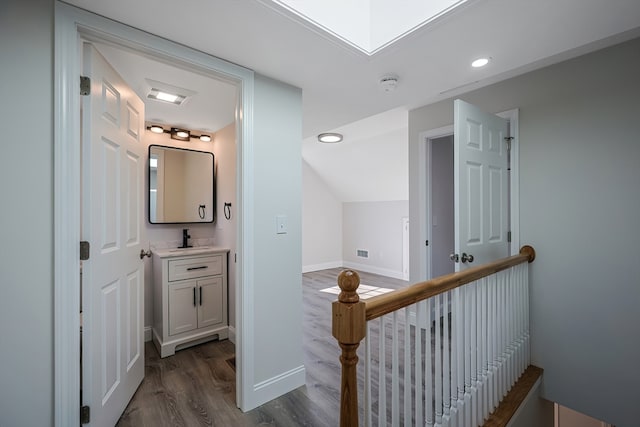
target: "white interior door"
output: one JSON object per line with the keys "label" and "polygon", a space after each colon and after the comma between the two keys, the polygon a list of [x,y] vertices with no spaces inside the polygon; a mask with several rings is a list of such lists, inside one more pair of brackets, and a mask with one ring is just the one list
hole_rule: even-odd
{"label": "white interior door", "polygon": [[508,175],[509,153],[507,148],[508,120],[483,112],[475,106],[459,100],[454,100],[454,197],[455,239],[456,271],[507,256],[509,252],[508,233],[509,222]]}
{"label": "white interior door", "polygon": [[83,262],[83,291],[82,400],[91,410],[91,426],[114,426],[144,376],[143,317],[144,267],[140,254],[144,240],[143,211],[143,197],[145,150],[142,140],[144,129],[144,104],[91,44],[85,43],[83,50],[83,73],[91,78],[91,95],[83,97],[82,106],[83,115],[82,170],[83,175],[82,206],[82,239],[91,242],[90,260]]}

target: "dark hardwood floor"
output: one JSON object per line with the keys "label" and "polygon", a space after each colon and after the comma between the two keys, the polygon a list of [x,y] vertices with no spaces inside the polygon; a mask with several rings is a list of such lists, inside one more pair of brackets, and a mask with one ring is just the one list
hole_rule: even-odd
{"label": "dark hardwood floor", "polygon": [[[338,268],[303,274],[303,332],[304,360],[306,371],[306,385],[249,412],[243,413],[235,405],[235,372],[228,360],[234,356],[234,345],[228,340],[210,342],[180,351],[173,356],[161,359],[151,342],[145,344],[146,364],[145,378],[117,424],[120,427],[136,426],[293,426],[337,426],[339,417],[340,382],[339,351],[337,343],[331,334],[331,303],[337,296],[319,290],[337,285],[337,277],[342,269]],[[409,285],[405,281],[359,272],[363,284],[391,288],[399,288]]]}

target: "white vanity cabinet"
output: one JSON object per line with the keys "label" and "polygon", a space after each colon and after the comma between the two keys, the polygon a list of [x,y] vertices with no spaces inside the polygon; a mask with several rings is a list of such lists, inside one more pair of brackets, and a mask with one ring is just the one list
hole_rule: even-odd
{"label": "white vanity cabinet", "polygon": [[215,248],[191,248],[182,250],[155,250],[153,257],[154,320],[153,325],[153,341],[162,358],[174,354],[176,350],[207,341],[213,338],[224,339],[228,338],[227,293],[227,262],[228,250]]}

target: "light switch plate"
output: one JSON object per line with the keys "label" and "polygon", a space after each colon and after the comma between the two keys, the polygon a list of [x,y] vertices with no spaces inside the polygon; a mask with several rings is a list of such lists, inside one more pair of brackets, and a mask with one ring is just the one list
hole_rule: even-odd
{"label": "light switch plate", "polygon": [[276,218],[276,233],[279,234],[286,234],[287,232],[287,216],[285,215],[277,215]]}

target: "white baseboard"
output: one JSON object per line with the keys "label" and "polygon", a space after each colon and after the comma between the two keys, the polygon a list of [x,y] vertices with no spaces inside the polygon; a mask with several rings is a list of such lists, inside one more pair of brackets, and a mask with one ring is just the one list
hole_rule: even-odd
{"label": "white baseboard", "polygon": [[152,327],[150,326],[145,326],[144,329],[144,342],[148,342],[152,340]]}
{"label": "white baseboard", "polygon": [[306,273],[310,272],[323,270],[342,267],[344,262],[340,261],[334,261],[332,262],[324,263],[311,265],[307,265],[302,267],[302,273]]}
{"label": "white baseboard", "polygon": [[260,406],[297,388],[305,385],[305,376],[306,374],[304,365],[301,366],[254,385],[252,400],[254,404],[252,407]]}
{"label": "white baseboard", "polygon": [[344,261],[343,264],[344,267],[365,272],[381,275],[387,277],[403,280],[403,271],[396,271],[388,269],[381,268],[369,265],[356,263],[347,261]]}
{"label": "white baseboard", "polygon": [[235,346],[236,342],[236,328],[233,326],[229,326],[228,329],[229,334],[228,338]]}

